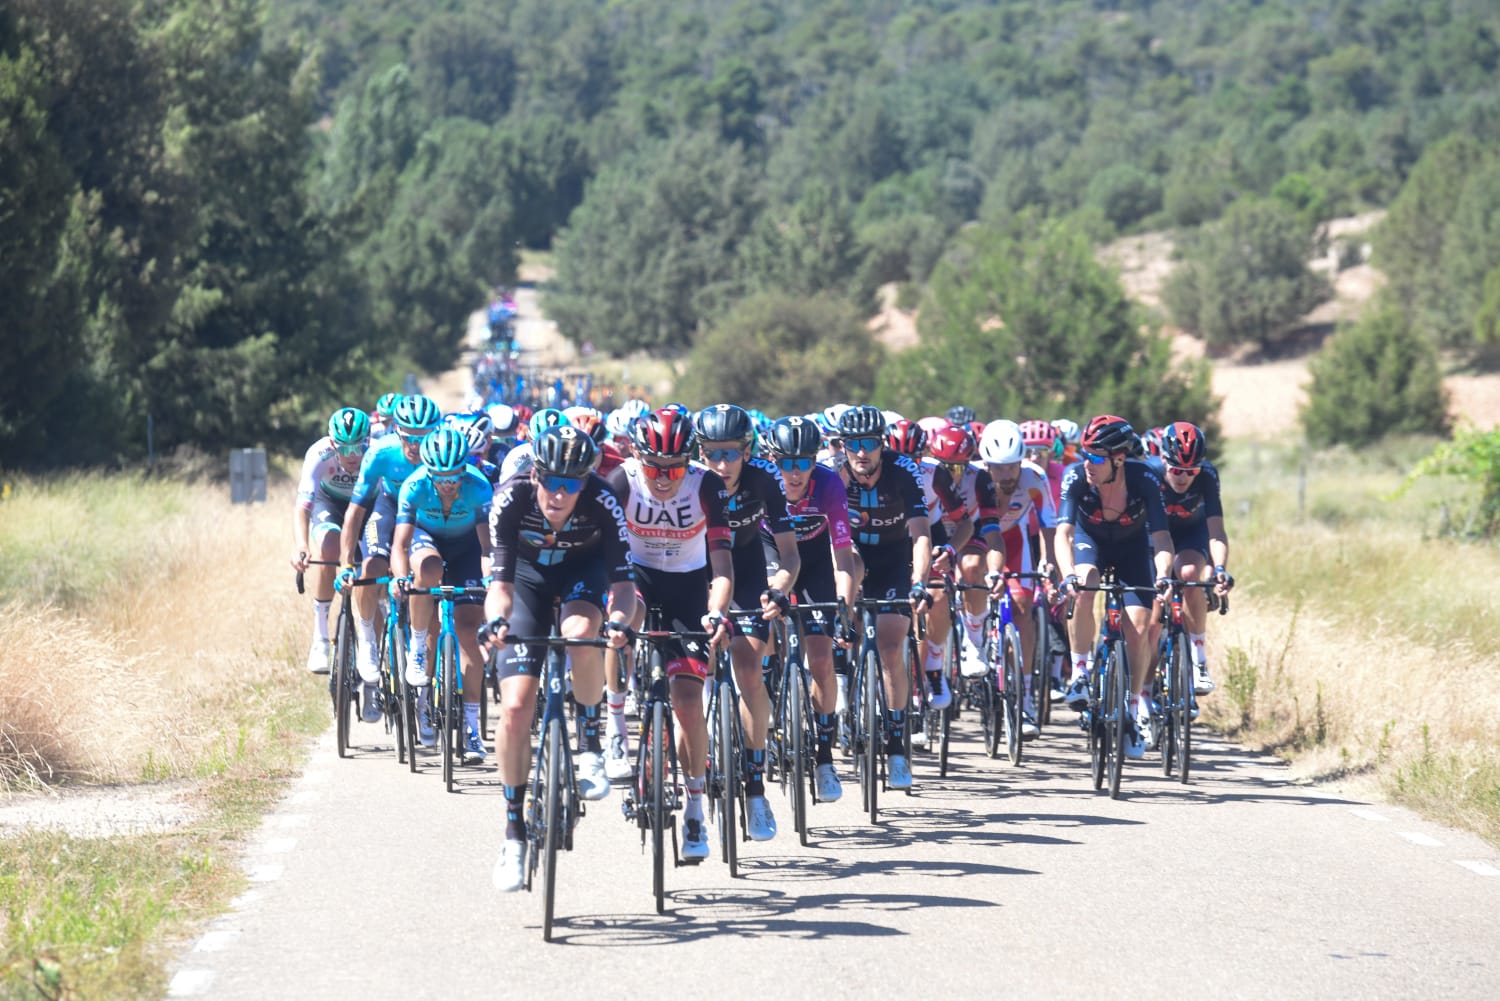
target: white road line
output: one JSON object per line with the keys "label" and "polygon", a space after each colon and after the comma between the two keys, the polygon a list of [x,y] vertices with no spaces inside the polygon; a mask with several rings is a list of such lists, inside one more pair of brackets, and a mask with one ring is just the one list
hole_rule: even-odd
{"label": "white road line", "polygon": [[269,882],[280,878],[283,873],[283,867],[278,864],[263,864],[247,868],[247,878],[252,882]]}
{"label": "white road line", "polygon": [[225,929],[210,931],[204,934],[193,947],[195,952],[216,952],[221,951],[233,942],[240,932],[234,930]]}
{"label": "white road line", "polygon": [[1399,836],[1409,841],[1414,844],[1427,847],[1441,847],[1443,843],[1438,840],[1420,832],[1399,832]]}
{"label": "white road line", "polygon": [[1379,822],[1388,822],[1388,818],[1372,810],[1355,807],[1348,811],[1362,819]]}
{"label": "white road line", "polygon": [[291,852],[299,842],[293,837],[286,837],[268,840],[258,846],[258,851],[268,854],[281,854]]}
{"label": "white road line", "polygon": [[213,980],[214,972],[207,970],[180,970],[174,975],[169,985],[168,997],[182,997],[195,995],[204,992]]}
{"label": "white road line", "polygon": [[1479,875],[1490,877],[1500,876],[1500,869],[1482,861],[1472,860],[1455,860],[1457,864]]}

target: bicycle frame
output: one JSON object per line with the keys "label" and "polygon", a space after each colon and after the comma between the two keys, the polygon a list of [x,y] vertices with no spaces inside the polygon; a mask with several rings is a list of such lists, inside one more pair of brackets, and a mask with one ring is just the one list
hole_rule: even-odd
{"label": "bicycle frame", "polygon": [[454,759],[461,754],[464,720],[462,707],[463,671],[454,620],[455,599],[470,595],[483,595],[488,591],[485,585],[471,587],[442,585],[430,588],[408,588],[407,596],[424,595],[437,599],[439,626],[436,642],[438,655],[433,684],[432,709],[443,746],[443,781],[448,792],[454,791]]}

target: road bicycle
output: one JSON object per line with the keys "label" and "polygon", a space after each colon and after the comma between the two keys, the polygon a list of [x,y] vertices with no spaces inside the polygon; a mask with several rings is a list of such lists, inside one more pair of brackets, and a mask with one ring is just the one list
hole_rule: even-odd
{"label": "road bicycle", "polygon": [[[991,723],[985,726],[987,752],[993,757],[997,756],[1002,736],[1011,765],[1020,765],[1024,743],[1025,676],[1023,651],[1012,598],[1009,587],[1003,587],[998,599],[991,598],[983,632],[986,663],[991,667],[985,679],[994,686],[998,697],[991,701]],[[1044,579],[1044,575],[1034,572],[1007,572],[1002,573],[1004,581],[1021,580],[1034,583]],[[983,585],[961,585],[963,589],[987,588]],[[1032,688],[1037,689],[1035,673]],[[1044,688],[1040,697],[1047,698]]]}
{"label": "road bicycle", "polygon": [[847,611],[843,601],[818,603],[794,603],[788,613],[778,620],[774,632],[780,636],[779,649],[783,651],[772,692],[773,709],[767,759],[792,806],[794,828],[802,845],[808,845],[808,802],[817,803],[815,774],[816,742],[816,723],[803,651],[802,621],[809,615],[826,615],[831,633],[833,621],[842,621]]}
{"label": "road bicycle", "polygon": [[[333,652],[329,684],[335,722],[337,756],[344,758],[349,756],[354,694],[361,682],[356,668],[356,649],[357,639],[352,603],[354,587],[386,585],[392,579],[388,576],[349,579],[335,578],[334,586],[341,599],[333,633]],[[383,714],[388,731],[392,725],[392,719],[382,703]]]}
{"label": "road bicycle", "polygon": [[[1155,588],[1126,586],[1118,581],[1113,567],[1104,567],[1099,585],[1078,585],[1079,592],[1096,592],[1105,594],[1105,614],[1102,620],[1091,674],[1088,707],[1079,719],[1089,736],[1091,774],[1095,790],[1102,788],[1107,777],[1110,798],[1118,799],[1124,759],[1124,735],[1130,724],[1128,704],[1130,681],[1130,668],[1122,624],[1124,595],[1131,592],[1155,596]],[[1071,604],[1067,614],[1070,619],[1076,606]]]}
{"label": "road bicycle", "polygon": [[448,793],[455,789],[454,771],[455,759],[461,760],[466,739],[466,730],[462,700],[463,678],[453,611],[457,599],[472,595],[485,595],[488,586],[482,583],[476,586],[440,586],[428,588],[406,587],[406,595],[426,595],[437,599],[439,622],[436,667],[433,680],[430,711],[437,740],[441,747],[443,782]]}
{"label": "road bicycle", "polygon": [[[907,601],[860,598],[855,602],[861,616],[861,644],[848,699],[852,723],[852,749],[862,794],[862,808],[873,824],[878,822],[879,795],[886,789],[887,774],[885,723],[887,702],[882,665],[877,642],[877,621],[880,614],[899,614],[898,609],[911,610]],[[906,744],[905,721],[901,740]]]}
{"label": "road bicycle", "polygon": [[710,692],[707,713],[709,729],[709,755],[705,794],[708,798],[710,816],[717,825],[723,859],[728,866],[731,879],[738,876],[738,841],[748,840],[746,812],[746,794],[743,770],[746,757],[738,694],[734,684],[730,653],[727,644],[713,657],[714,672],[709,680]]}
{"label": "road bicycle", "polygon": [[[1197,711],[1191,650],[1182,622],[1183,595],[1187,588],[1199,588],[1211,592],[1217,583],[1174,579],[1170,598],[1162,605],[1161,620],[1163,624],[1154,679],[1152,713],[1160,739],[1163,775],[1170,777],[1175,769],[1181,783],[1188,783],[1191,759],[1192,723]],[[1228,613],[1227,596],[1218,596],[1218,610],[1221,615]]]}

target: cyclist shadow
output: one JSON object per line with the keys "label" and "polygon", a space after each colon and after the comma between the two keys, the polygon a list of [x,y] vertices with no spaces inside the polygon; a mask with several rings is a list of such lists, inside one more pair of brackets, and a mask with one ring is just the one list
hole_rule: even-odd
{"label": "cyclist shadow", "polygon": [[554,921],[554,944],[617,947],[667,946],[685,944],[727,934],[743,938],[763,938],[773,940],[829,940],[852,938],[905,936],[908,932],[859,917],[837,918],[838,911],[901,913],[934,907],[975,908],[1000,906],[992,902],[963,897],[898,893],[886,894],[872,893],[789,895],[780,891],[746,887],[729,890],[684,890],[668,893],[670,914],[615,914],[560,917]]}
{"label": "cyclist shadow", "polygon": [[744,878],[755,883],[802,882],[823,881],[870,875],[905,877],[916,876],[951,877],[997,875],[1039,875],[1038,871],[991,864],[952,860],[928,860],[898,859],[877,861],[819,856],[782,856],[741,859],[739,865]]}
{"label": "cyclist shadow", "polygon": [[1070,839],[1012,829],[991,829],[993,816],[976,814],[967,810],[924,807],[916,809],[898,807],[881,810],[879,826],[815,828],[813,833],[824,839],[810,839],[809,846],[822,850],[853,851],[907,849],[920,846],[1032,844],[1041,845],[1068,845],[1080,843]]}

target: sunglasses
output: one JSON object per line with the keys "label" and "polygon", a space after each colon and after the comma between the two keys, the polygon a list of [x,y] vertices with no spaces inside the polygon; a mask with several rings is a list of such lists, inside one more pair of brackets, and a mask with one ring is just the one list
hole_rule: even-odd
{"label": "sunglasses", "polygon": [[402,431],[398,431],[398,437],[404,445],[414,444],[418,444],[426,438],[426,433],[412,434]]}
{"label": "sunglasses", "polygon": [[368,450],[368,442],[361,442],[350,444],[340,444],[336,446],[337,451],[340,455],[345,456],[362,455]]}
{"label": "sunglasses", "polygon": [[431,481],[437,486],[453,486],[458,484],[463,477],[461,472],[452,474],[430,474]]}
{"label": "sunglasses", "polygon": [[1185,467],[1173,466],[1169,465],[1167,468],[1168,473],[1178,475],[1196,475],[1200,470],[1200,466]]}
{"label": "sunglasses", "polygon": [[795,457],[793,458],[780,458],[776,460],[777,467],[783,472],[810,472],[815,460],[810,457]]}
{"label": "sunglasses", "polygon": [[706,460],[712,462],[737,462],[743,458],[744,452],[743,448],[706,448],[702,453]]}
{"label": "sunglasses", "polygon": [[879,451],[883,443],[881,438],[874,436],[843,439],[847,450],[866,453]]}
{"label": "sunglasses", "polygon": [[581,477],[571,477],[558,475],[544,474],[539,477],[539,481],[545,490],[556,493],[560,492],[568,494],[575,494],[582,490],[585,480]]}
{"label": "sunglasses", "polygon": [[643,461],[642,466],[654,479],[661,480],[676,481],[685,477],[688,468],[686,463],[668,466],[658,465]]}
{"label": "sunglasses", "polygon": [[954,483],[956,484],[961,482],[969,468],[967,464],[963,463],[947,463],[946,466]]}
{"label": "sunglasses", "polygon": [[1109,461],[1110,455],[1101,455],[1085,451],[1079,453],[1085,461],[1091,465],[1099,465]]}

